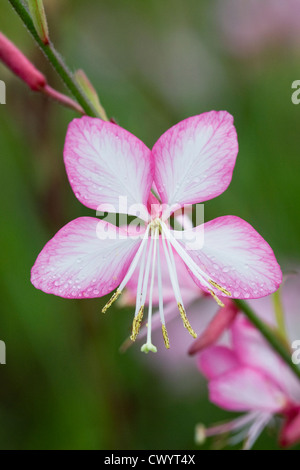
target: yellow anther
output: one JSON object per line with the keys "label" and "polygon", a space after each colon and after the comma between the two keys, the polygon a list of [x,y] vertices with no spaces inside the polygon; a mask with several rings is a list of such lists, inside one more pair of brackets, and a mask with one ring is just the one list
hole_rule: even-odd
{"label": "yellow anther", "polygon": [[214,290],[210,290],[209,288],[209,291],[212,296],[217,303],[220,307],[224,307],[225,306],[224,304],[217,296],[213,291]]}
{"label": "yellow anther", "polygon": [[190,324],[188,319],[187,318],[186,313],[181,303],[178,303],[178,306],[181,317],[183,321],[184,326],[188,331],[194,338],[197,338],[197,335],[192,328]]}
{"label": "yellow anther", "polygon": [[165,345],[166,349],[169,349],[170,347],[169,339],[167,331],[166,326],[162,324],[162,332]]}
{"label": "yellow anther", "polygon": [[118,288],[115,293],[112,296],[105,306],[102,309],[102,313],[106,313],[106,312],[110,307],[118,298],[120,296],[121,292]]}
{"label": "yellow anther", "polygon": [[132,333],[130,337],[131,341],[135,341],[138,335],[140,330],[141,324],[143,317],[144,309],[144,305],[142,305],[139,310],[138,314],[136,316],[133,321],[132,328]]}
{"label": "yellow anther", "polygon": [[207,281],[214,287],[216,288],[223,293],[228,296],[232,296],[232,295],[228,290],[221,286],[219,284],[212,280]]}

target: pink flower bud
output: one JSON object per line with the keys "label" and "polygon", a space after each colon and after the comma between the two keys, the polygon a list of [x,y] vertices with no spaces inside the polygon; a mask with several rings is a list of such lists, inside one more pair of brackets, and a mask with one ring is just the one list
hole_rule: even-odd
{"label": "pink flower bud", "polygon": [[25,82],[26,82],[31,89],[35,91],[41,90],[46,84],[46,79],[42,73],[38,71],[35,67],[23,54],[14,44],[1,33],[0,34],[0,59],[11,71]]}
{"label": "pink flower bud", "polygon": [[222,334],[226,329],[230,327],[236,316],[238,312],[237,306],[230,300],[224,300],[225,307],[221,308],[211,321],[208,326],[205,330],[197,340],[193,342],[188,352],[191,356],[198,352],[210,346],[217,341]]}

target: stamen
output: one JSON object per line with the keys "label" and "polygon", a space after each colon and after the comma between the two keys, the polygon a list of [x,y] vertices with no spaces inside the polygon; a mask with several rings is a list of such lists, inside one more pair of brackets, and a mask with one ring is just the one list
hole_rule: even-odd
{"label": "stamen", "polygon": [[164,313],[163,300],[163,295],[162,278],[161,269],[160,252],[160,248],[159,241],[158,239],[157,250],[157,277],[158,283],[159,303],[159,311],[160,319],[163,326],[165,323]]}
{"label": "stamen", "polygon": [[166,327],[163,323],[162,326],[162,332],[165,345],[166,349],[169,349],[170,347],[169,339]]}
{"label": "stamen", "polygon": [[220,300],[214,292],[213,290],[209,289],[209,291],[212,296],[217,303],[220,307],[225,307],[224,303]]}
{"label": "stamen", "polygon": [[[195,339],[197,335],[192,328],[188,320],[184,309],[178,281],[174,258],[171,246],[169,244],[167,248],[168,238],[168,234],[165,230],[167,237],[162,236],[162,239],[165,257],[167,262],[168,269],[171,282],[175,296],[179,310],[181,316],[185,327]],[[167,238],[167,243],[166,241]]]}
{"label": "stamen", "polygon": [[[162,241],[164,253],[167,263],[168,270],[172,286],[174,292],[175,298],[177,302],[182,302],[178,281],[176,274],[176,268],[174,271],[170,257],[168,251],[168,250],[165,237],[162,234]],[[177,283],[176,281],[177,278]]]}
{"label": "stamen", "polygon": [[118,289],[117,289],[115,293],[114,293],[110,299],[102,309],[102,313],[106,313],[106,312],[110,307],[118,298],[120,295],[122,291]]}
{"label": "stamen", "polygon": [[141,243],[135,256],[124,278],[119,287],[119,290],[122,291],[131,278],[136,268],[141,255],[145,244],[148,240],[148,236],[150,228],[150,225],[148,225]]}
{"label": "stamen", "polygon": [[106,312],[110,307],[118,298],[122,292],[124,288],[129,281],[133,274],[135,270],[139,260],[144,248],[145,243],[148,241],[148,235],[150,228],[149,224],[145,232],[143,239],[133,260],[123,280],[116,291],[112,296],[110,300],[107,303],[102,309],[102,313],[106,313]]}
{"label": "stamen", "polygon": [[211,437],[217,435],[228,433],[239,430],[253,421],[260,415],[260,412],[255,411],[255,412],[252,411],[233,420],[229,422],[226,422],[222,424],[210,427],[205,429],[205,433],[206,437]]}
{"label": "stamen", "polygon": [[[209,279],[207,274],[202,271],[193,260],[187,253],[180,245],[171,233],[164,222],[162,226],[164,232],[166,235],[168,241],[168,236],[170,237],[172,245],[182,259],[197,279],[201,281],[203,285],[205,285],[212,296],[218,304],[219,306],[224,307],[224,305],[214,292],[210,288],[211,280]],[[227,295],[231,295],[230,292],[218,285],[214,287],[219,289]]]}
{"label": "stamen", "polygon": [[180,245],[171,233],[167,226],[163,222],[162,226],[163,230],[166,235],[168,241],[170,237],[170,242],[176,251],[197,279],[201,281],[201,283],[207,287],[210,287],[208,280],[209,278],[207,274],[202,270],[199,267],[194,261],[188,254],[184,248]]}
{"label": "stamen", "polygon": [[213,286],[219,290],[223,293],[228,296],[232,296],[232,294],[226,289],[218,284],[214,281],[210,279],[209,280],[208,282]]}
{"label": "stamen", "polygon": [[139,333],[143,317],[144,309],[144,305],[142,305],[139,310],[138,314],[135,317],[133,321],[132,328],[132,333],[130,337],[131,341],[135,341]]}
{"label": "stamen", "polygon": [[186,315],[186,313],[181,303],[178,303],[178,306],[181,317],[183,321],[184,326],[188,331],[191,335],[192,337],[197,338],[197,335],[192,328]]}
{"label": "stamen", "polygon": [[144,248],[141,261],[140,268],[139,272],[137,290],[136,295],[136,299],[135,318],[138,314],[141,306],[142,300],[143,284],[145,271],[145,263],[148,245],[148,241]]}
{"label": "stamen", "polygon": [[244,450],[248,450],[251,449],[254,444],[265,427],[270,421],[272,418],[272,414],[267,412],[265,412],[257,418],[257,420],[253,423],[248,432],[248,437],[243,447]]}

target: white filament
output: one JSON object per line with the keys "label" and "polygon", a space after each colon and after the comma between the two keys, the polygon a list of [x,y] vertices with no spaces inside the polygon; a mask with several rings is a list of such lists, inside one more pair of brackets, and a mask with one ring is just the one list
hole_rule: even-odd
{"label": "white filament", "polygon": [[142,290],[143,282],[145,267],[145,262],[148,245],[148,241],[147,239],[147,243],[144,248],[141,261],[141,265],[140,267],[138,281],[136,297],[136,301],[135,316],[137,316],[140,308],[142,304]]}
{"label": "white filament", "polygon": [[120,291],[122,291],[131,278],[136,268],[143,250],[145,244],[148,239],[148,234],[150,229],[150,225],[148,225],[142,241],[134,258],[125,276],[118,289]]}
{"label": "white filament", "polygon": [[164,311],[163,304],[163,297],[162,278],[161,270],[160,251],[159,241],[158,239],[157,248],[157,273],[158,283],[159,303],[159,312],[160,318],[162,325],[165,325]]}
{"label": "white filament", "polygon": [[162,234],[162,242],[165,256],[167,263],[168,270],[171,282],[175,297],[177,303],[182,303],[182,300],[179,288],[178,282],[176,282],[177,275],[176,274],[176,270],[174,274],[174,270],[171,262],[166,244],[166,241],[164,236]]}
{"label": "white filament", "polygon": [[[147,344],[151,344],[151,335],[152,329],[151,325],[152,315],[152,307],[153,291],[155,274],[156,252],[158,233],[158,229],[156,229],[154,235],[153,251],[152,266],[151,278],[150,285],[149,298],[148,315],[147,336]],[[150,254],[149,257],[150,259]]]}
{"label": "white filament", "polygon": [[150,243],[149,250],[147,254],[147,259],[142,288],[141,305],[143,305],[145,304],[148,287],[149,274],[153,247],[153,237],[150,238]]}
{"label": "white filament", "polygon": [[211,284],[208,282],[209,276],[203,271],[199,267],[187,253],[181,245],[180,245],[167,227],[166,224],[162,223],[162,227],[167,239],[169,239],[171,244],[188,267],[197,279],[203,283],[207,288],[211,290],[212,288]]}

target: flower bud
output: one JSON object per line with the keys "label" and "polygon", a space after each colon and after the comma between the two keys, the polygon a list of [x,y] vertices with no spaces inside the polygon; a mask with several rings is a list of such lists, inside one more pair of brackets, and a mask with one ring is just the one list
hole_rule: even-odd
{"label": "flower bud", "polygon": [[105,111],[101,104],[97,93],[87,76],[83,70],[77,70],[74,75],[78,83],[81,87],[99,115],[103,120],[108,121],[108,119]]}
{"label": "flower bud", "polygon": [[197,340],[193,342],[188,352],[191,355],[193,355],[212,345],[218,340],[225,330],[229,328],[233,322],[238,312],[237,306],[230,300],[226,299],[224,302],[225,306],[219,310],[207,327],[203,333],[199,336]]}
{"label": "flower bud", "polygon": [[287,417],[284,422],[281,432],[279,440],[282,447],[287,447],[295,444],[300,442],[300,408],[298,408],[289,412]]}
{"label": "flower bud", "polygon": [[35,67],[23,54],[16,46],[1,33],[0,34],[0,59],[11,71],[25,82],[26,82],[31,89],[35,91],[38,91],[44,88],[46,84],[46,79],[42,73],[38,71]]}
{"label": "flower bud", "polygon": [[43,0],[28,0],[28,5],[31,16],[36,30],[40,38],[44,44],[49,44],[49,33],[46,15],[43,3]]}

